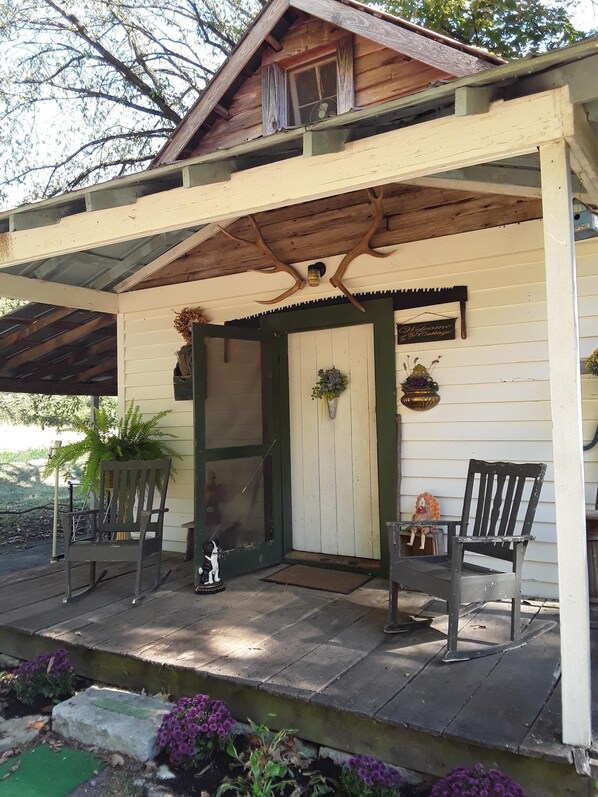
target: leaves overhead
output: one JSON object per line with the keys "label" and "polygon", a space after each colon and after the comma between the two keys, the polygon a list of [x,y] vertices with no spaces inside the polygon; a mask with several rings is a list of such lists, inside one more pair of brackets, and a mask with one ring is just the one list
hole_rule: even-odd
{"label": "leaves overhead", "polygon": [[556,0],[550,3],[538,0],[429,0],[387,0],[383,3],[368,3],[382,6],[389,12],[464,43],[480,47],[510,60],[564,46],[590,35],[589,31],[584,32],[577,30],[570,20],[571,13],[578,7],[578,0]]}

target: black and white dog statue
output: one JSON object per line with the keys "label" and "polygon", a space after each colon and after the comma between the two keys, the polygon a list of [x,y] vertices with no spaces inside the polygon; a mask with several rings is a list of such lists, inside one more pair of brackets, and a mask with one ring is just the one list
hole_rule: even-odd
{"label": "black and white dog statue", "polygon": [[220,550],[218,538],[214,538],[204,543],[203,548],[203,559],[201,568],[199,570],[199,584],[196,588],[196,593],[212,593],[222,591],[225,589],[220,578],[219,565],[219,558]]}

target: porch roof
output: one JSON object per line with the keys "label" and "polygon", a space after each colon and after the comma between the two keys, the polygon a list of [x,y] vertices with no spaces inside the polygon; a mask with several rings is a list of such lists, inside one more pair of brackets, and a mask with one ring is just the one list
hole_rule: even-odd
{"label": "porch roof", "polygon": [[[549,89],[567,86],[571,101],[583,110],[583,126],[590,154],[589,176],[584,185],[573,181],[577,195],[598,205],[597,192],[591,178],[598,172],[598,140],[595,135],[598,113],[598,39],[590,39],[557,51],[496,67],[371,108],[353,111],[306,128],[289,130],[227,149],[127,176],[40,202],[0,212],[0,295],[42,301],[50,283],[80,287],[88,291],[70,302],[79,307],[86,297],[99,312],[116,312],[116,302],[111,302],[105,294],[119,294],[134,287],[218,231],[218,224],[235,222],[223,214],[207,219],[182,213],[166,222],[155,215],[151,226],[134,223],[142,208],[150,209],[157,202],[181,206],[198,189],[207,196],[216,188],[259,167],[299,159],[314,142],[326,152],[424,122],[471,114],[482,116],[492,102],[527,97]],[[410,182],[421,186],[534,198],[540,197],[539,163],[536,156],[487,161],[483,167],[473,165],[430,174]],[[58,306],[73,292],[59,290],[61,298],[50,296]],[[87,235],[76,233],[85,226]]]}

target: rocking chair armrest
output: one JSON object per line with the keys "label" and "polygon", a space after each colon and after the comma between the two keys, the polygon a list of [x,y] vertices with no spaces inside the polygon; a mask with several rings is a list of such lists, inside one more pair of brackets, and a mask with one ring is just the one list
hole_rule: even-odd
{"label": "rocking chair armrest", "polygon": [[408,528],[412,526],[423,527],[443,526],[454,527],[462,524],[461,520],[447,520],[440,519],[436,520],[414,520],[396,521],[388,522],[387,526],[391,529],[396,526],[403,528]]}
{"label": "rocking chair armrest", "polygon": [[63,515],[67,515],[71,518],[89,515],[98,515],[99,511],[98,509],[91,509],[87,510],[62,511],[60,514]]}
{"label": "rocking chair armrest", "polygon": [[493,544],[530,542],[536,538],[532,535],[517,535],[513,536],[499,535],[489,535],[487,536],[478,537],[464,536],[457,536],[453,537],[453,541],[456,545],[473,544],[473,545],[487,543]]}

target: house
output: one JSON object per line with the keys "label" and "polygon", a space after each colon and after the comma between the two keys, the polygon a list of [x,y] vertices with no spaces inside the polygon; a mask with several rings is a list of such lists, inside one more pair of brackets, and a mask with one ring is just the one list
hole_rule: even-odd
{"label": "house", "polygon": [[[289,554],[305,561],[317,555],[384,569],[388,557],[384,523],[401,512],[409,516],[418,493],[433,492],[446,515],[457,515],[468,458],[544,461],[550,465],[526,566],[526,594],[560,599],[564,742],[586,748],[591,738],[589,624],[584,515],[598,480],[598,447],[583,453],[582,441],[592,439],[598,415],[598,379],[580,375],[579,361],[598,345],[598,238],[573,240],[573,202],[598,207],[598,39],[512,64],[350,0],[271,0],[157,157],[151,170],[0,214],[0,294],[117,316],[118,393],[121,404],[135,399],[147,413],[172,409],[166,421],[183,458],[170,498],[167,545],[182,551],[187,520],[200,518],[195,534],[220,536],[230,573],[263,567]],[[173,327],[174,310],[200,306],[212,323],[194,327],[194,401],[174,401],[173,368],[180,341]],[[429,363],[442,355],[434,373],[442,400],[432,411],[415,413],[399,404],[404,361]],[[332,423],[310,397],[318,369],[335,365],[350,379]],[[320,262],[326,269],[318,285],[308,281],[308,267]],[[440,319],[429,341],[415,323]],[[399,342],[397,324],[415,336]],[[52,379],[49,365],[39,379]]]}

